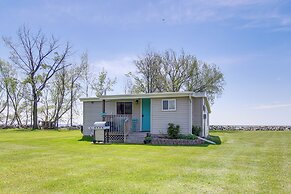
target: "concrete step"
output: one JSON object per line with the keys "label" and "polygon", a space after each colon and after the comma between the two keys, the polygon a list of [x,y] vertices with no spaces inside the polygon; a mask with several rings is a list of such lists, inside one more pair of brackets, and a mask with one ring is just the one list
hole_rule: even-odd
{"label": "concrete step", "polygon": [[135,132],[131,133],[127,136],[126,141],[126,143],[134,143],[143,144],[144,142],[144,138],[145,138],[147,133],[143,132]]}
{"label": "concrete step", "polygon": [[135,137],[146,137],[147,133],[141,132],[132,132],[134,133],[129,133],[128,136]]}

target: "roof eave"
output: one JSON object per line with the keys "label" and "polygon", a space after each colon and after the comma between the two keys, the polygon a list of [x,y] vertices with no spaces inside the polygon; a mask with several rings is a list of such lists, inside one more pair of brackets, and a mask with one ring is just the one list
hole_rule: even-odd
{"label": "roof eave", "polygon": [[193,92],[169,92],[167,93],[150,93],[142,94],[124,95],[111,95],[98,97],[84,98],[80,98],[80,101],[83,102],[87,102],[107,100],[119,100],[134,99],[151,98],[161,98],[178,97],[186,97],[190,95],[193,95]]}

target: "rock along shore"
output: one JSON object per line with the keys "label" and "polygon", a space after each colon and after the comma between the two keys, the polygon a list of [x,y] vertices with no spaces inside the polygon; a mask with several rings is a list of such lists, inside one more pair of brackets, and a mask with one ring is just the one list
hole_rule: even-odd
{"label": "rock along shore", "polygon": [[273,126],[255,125],[210,125],[210,130],[222,130],[229,131],[234,130],[251,131],[291,131],[291,126]]}

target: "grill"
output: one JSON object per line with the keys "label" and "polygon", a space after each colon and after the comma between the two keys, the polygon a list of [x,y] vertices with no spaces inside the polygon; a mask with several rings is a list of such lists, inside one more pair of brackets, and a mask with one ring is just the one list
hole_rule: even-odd
{"label": "grill", "polygon": [[110,126],[106,126],[106,122],[102,121],[103,122],[96,122],[94,123],[93,134],[93,143],[99,142],[103,142],[103,143],[107,142],[105,138],[105,131],[110,129]]}

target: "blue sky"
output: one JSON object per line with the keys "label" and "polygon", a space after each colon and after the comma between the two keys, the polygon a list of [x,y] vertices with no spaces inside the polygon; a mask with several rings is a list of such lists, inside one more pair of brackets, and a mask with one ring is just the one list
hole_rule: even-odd
{"label": "blue sky", "polygon": [[[132,62],[138,55],[142,55],[148,47],[158,51],[168,49],[181,50],[194,55],[199,59],[207,62],[217,64],[225,75],[226,84],[224,92],[212,107],[211,124],[255,124],[278,125],[291,125],[291,2],[271,0],[199,0],[185,1],[181,0],[149,1],[134,0],[98,1],[74,1],[50,0],[26,1],[0,0],[0,35],[14,37],[19,26],[25,24],[33,30],[42,29],[45,33],[53,34],[60,39],[72,43],[76,61],[83,51],[88,51],[91,67],[91,71],[96,73],[103,67],[119,80],[113,93],[122,93],[125,80],[124,73],[135,70]],[[0,47],[0,58],[8,60],[8,52],[2,41]]]}

